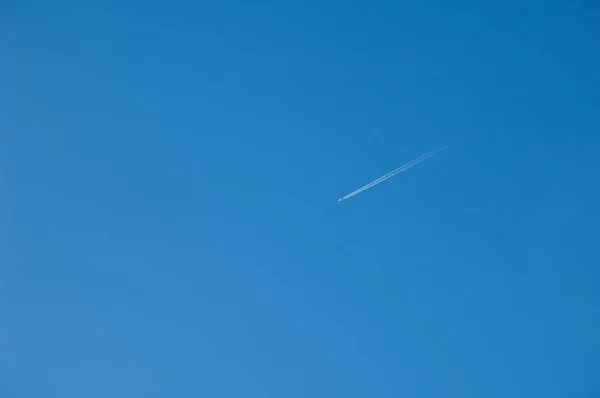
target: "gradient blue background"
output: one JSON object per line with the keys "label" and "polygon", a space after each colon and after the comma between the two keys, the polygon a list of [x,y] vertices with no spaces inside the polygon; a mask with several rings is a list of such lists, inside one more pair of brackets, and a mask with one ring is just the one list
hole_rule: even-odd
{"label": "gradient blue background", "polygon": [[[0,134],[1,138],[0,397],[461,397],[597,397],[600,392],[600,188],[600,9],[594,1],[506,1],[493,5],[475,1],[205,1],[10,1],[0,4]],[[456,145],[405,173],[343,203],[335,200],[425,151],[459,139]]]}

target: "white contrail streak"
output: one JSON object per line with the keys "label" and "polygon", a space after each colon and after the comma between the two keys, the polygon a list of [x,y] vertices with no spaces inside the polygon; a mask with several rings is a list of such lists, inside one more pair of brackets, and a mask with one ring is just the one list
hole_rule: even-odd
{"label": "white contrail streak", "polygon": [[439,149],[434,149],[414,159],[384,175],[364,186],[348,194],[343,198],[340,199],[340,200],[354,195],[361,192],[366,189],[370,188],[371,186],[375,185],[384,180],[411,166],[416,162],[422,160],[435,152]]}
{"label": "white contrail streak", "polygon": [[440,150],[436,149],[418,157],[410,161],[398,168],[381,177],[366,185],[348,194],[342,198],[337,200],[340,201],[349,198],[382,182],[411,167],[432,156]]}
{"label": "white contrail streak", "polygon": [[381,177],[366,185],[348,194],[342,198],[338,199],[338,201],[344,200],[349,198],[382,182],[394,176],[399,173],[408,169],[432,156],[448,147],[448,146],[442,148],[438,148],[428,152],[410,161],[405,164]]}
{"label": "white contrail streak", "polygon": [[434,149],[410,161],[396,169],[375,180],[356,190],[342,197],[337,201],[342,201],[358,194],[406,170],[425,160],[446,149],[450,145],[440,148]]}

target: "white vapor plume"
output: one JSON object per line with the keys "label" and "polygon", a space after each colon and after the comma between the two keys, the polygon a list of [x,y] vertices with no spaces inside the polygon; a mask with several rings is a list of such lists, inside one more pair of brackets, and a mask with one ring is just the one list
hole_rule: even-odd
{"label": "white vapor plume", "polygon": [[449,145],[441,148],[437,148],[430,151],[414,159],[384,175],[371,182],[360,188],[344,196],[338,200],[338,202],[349,198],[358,194],[406,170],[425,160],[446,149]]}
{"label": "white vapor plume", "polygon": [[364,186],[350,193],[340,200],[354,195],[359,193],[366,189],[370,188],[371,186],[375,185],[384,180],[387,179],[401,171],[402,171],[411,166],[416,162],[420,161],[437,151],[437,149],[434,149],[414,159],[384,175]]}

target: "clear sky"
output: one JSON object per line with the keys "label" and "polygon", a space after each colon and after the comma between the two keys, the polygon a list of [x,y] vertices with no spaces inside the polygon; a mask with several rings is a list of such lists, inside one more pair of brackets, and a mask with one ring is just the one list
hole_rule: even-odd
{"label": "clear sky", "polygon": [[[12,0],[0,2],[0,158],[2,190],[0,209],[0,396],[9,398],[252,397],[417,397],[422,398],[597,397],[600,392],[600,159],[600,10],[594,1],[315,1],[73,1]],[[338,204],[337,199],[421,153],[457,140],[453,147],[370,190]]]}

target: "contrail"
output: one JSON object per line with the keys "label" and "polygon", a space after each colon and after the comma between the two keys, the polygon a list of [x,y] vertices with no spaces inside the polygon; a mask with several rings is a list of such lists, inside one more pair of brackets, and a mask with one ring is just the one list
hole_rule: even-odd
{"label": "contrail", "polygon": [[356,190],[344,196],[338,200],[338,202],[349,198],[358,194],[406,170],[425,160],[446,149],[450,145],[446,145],[446,146],[432,150],[424,154],[419,156],[396,169],[375,180]]}
{"label": "contrail", "polygon": [[342,198],[337,200],[340,201],[349,198],[382,182],[411,167],[432,156],[436,153],[442,149],[435,149],[424,154],[410,161],[405,164],[381,177],[366,185],[348,194]]}
{"label": "contrail", "polygon": [[449,145],[442,148],[438,148],[430,151],[410,161],[405,164],[381,177],[366,185],[354,191],[337,200],[339,201],[347,199],[386,180],[415,165],[421,162],[443,150],[447,148]]}
{"label": "contrail", "polygon": [[416,162],[423,160],[430,155],[434,154],[439,149],[434,149],[418,157],[395,169],[381,177],[362,187],[350,193],[340,200],[354,195],[359,193],[384,180],[387,179],[401,171],[405,170],[408,167],[412,166]]}

